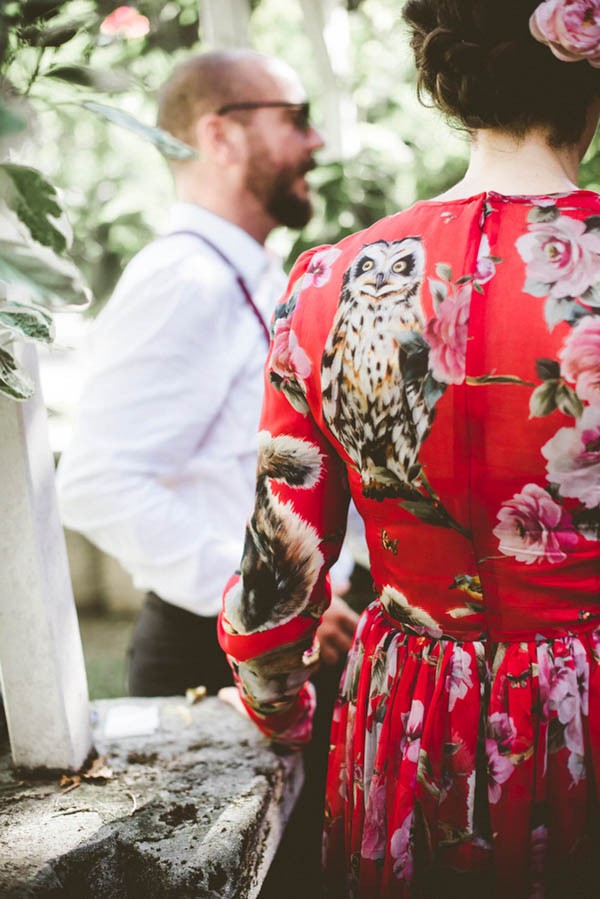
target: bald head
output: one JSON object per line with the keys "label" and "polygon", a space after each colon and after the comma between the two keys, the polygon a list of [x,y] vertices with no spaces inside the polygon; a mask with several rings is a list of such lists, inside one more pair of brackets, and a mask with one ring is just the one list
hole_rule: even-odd
{"label": "bald head", "polygon": [[226,105],[256,99],[277,99],[276,95],[270,95],[278,81],[284,80],[289,83],[297,80],[294,72],[283,62],[246,49],[210,52],[192,57],[177,67],[160,91],[157,123],[160,127],[186,143],[195,145],[194,128],[199,118]]}

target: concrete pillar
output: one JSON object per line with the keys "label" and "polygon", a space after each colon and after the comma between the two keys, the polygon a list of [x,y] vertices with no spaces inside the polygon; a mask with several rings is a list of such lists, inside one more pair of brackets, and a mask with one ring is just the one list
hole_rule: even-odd
{"label": "concrete pillar", "polygon": [[250,11],[248,0],[200,0],[200,15],[201,35],[206,49],[224,49],[234,47],[250,47],[249,28]]}
{"label": "concrete pillar", "polygon": [[336,0],[300,0],[304,16],[305,27],[313,49],[315,63],[319,73],[324,101],[323,129],[326,140],[325,152],[329,158],[342,159],[356,155],[361,147],[358,136],[356,107],[351,94],[351,66],[349,21],[346,4]]}
{"label": "concrete pillar", "polygon": [[59,519],[54,482],[54,467],[47,434],[47,420],[37,373],[36,350],[30,345],[19,349],[20,357],[36,381],[36,392],[30,400],[20,403],[0,396],[0,623],[0,667],[2,694],[7,716],[13,762],[17,766],[76,769],[81,766],[91,747],[87,682],[77,618],[72,593],[64,537]]}

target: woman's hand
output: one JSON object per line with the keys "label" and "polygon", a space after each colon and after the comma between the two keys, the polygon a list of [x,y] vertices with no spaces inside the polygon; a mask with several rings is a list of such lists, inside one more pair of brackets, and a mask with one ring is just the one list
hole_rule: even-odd
{"label": "woman's hand", "polygon": [[245,707],[240,697],[237,687],[236,686],[220,688],[217,695],[220,700],[229,704],[245,717],[249,717]]}

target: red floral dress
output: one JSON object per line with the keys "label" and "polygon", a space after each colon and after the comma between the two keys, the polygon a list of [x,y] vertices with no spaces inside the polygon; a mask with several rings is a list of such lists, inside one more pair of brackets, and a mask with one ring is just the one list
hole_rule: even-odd
{"label": "red floral dress", "polygon": [[301,256],[273,321],[260,438],[255,509],[248,526],[241,570],[227,585],[219,631],[249,713],[265,733],[280,742],[298,746],[309,738],[314,698],[307,680],[318,661],[314,631],[330,596],[326,572],[339,553],[349,495],[364,519],[377,597],[361,618],[334,712],[326,806],[325,859],[332,894],[355,897],[446,896],[442,888],[481,883],[499,897],[581,896],[598,847],[600,747],[600,198],[592,192],[577,191],[561,196],[511,197],[490,193],[452,202],[423,202],[329,248]]}

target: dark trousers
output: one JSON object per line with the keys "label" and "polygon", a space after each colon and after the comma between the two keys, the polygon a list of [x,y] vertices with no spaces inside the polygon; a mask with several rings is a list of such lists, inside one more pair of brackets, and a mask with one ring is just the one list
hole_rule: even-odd
{"label": "dark trousers", "polygon": [[216,627],[217,617],[203,617],[166,602],[150,592],[146,597],[134,630],[128,656],[128,678],[129,694],[133,696],[167,696],[184,694],[187,688],[204,685],[209,695],[215,695],[221,687],[233,685],[233,677],[224,653],[218,644]]}

